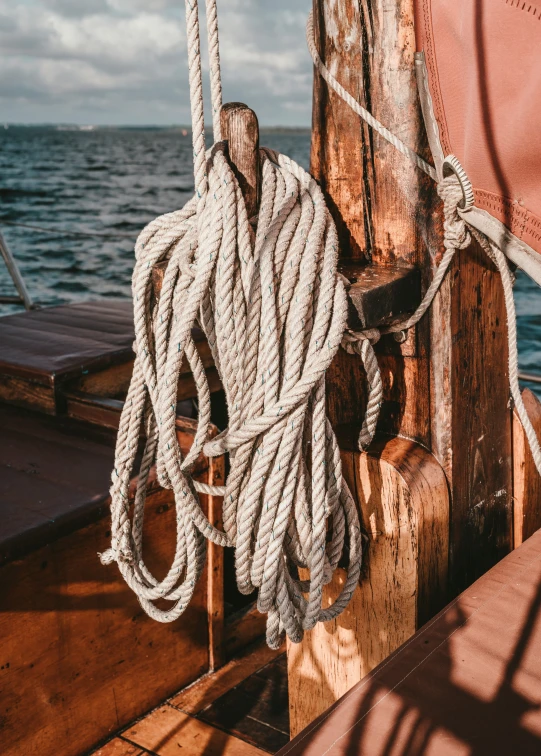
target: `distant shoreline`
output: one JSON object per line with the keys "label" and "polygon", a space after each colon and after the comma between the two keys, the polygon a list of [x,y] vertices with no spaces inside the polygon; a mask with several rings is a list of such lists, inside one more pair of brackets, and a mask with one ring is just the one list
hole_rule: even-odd
{"label": "distant shoreline", "polygon": [[[46,123],[42,124],[36,123],[29,124],[21,123],[3,123],[3,130],[16,129],[35,129],[56,131],[79,132],[111,131],[164,131],[184,133],[184,135],[191,133],[191,127],[187,125],[166,125],[162,126],[154,125],[104,125],[59,123],[55,124]],[[310,127],[266,126],[260,124],[260,133],[267,133],[294,134],[305,135],[309,135],[311,131]],[[2,125],[0,121],[0,134],[2,130]],[[211,132],[210,127],[206,131]]]}

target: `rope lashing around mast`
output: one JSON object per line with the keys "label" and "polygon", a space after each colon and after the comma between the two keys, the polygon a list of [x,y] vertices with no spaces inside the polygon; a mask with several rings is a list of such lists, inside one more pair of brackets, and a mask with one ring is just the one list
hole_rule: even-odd
{"label": "rope lashing around mast", "polygon": [[[132,378],[120,421],[111,491],[112,543],[102,562],[116,561],[126,582],[135,591],[144,610],[157,621],[169,622],[183,614],[204,566],[205,537],[222,546],[234,546],[238,589],[247,594],[258,588],[258,608],[267,614],[267,643],[277,648],[285,631],[293,641],[300,641],[305,630],[338,615],[348,604],[359,577],[362,555],[361,535],[356,506],[342,476],[339,447],[325,412],[325,373],[340,345],[359,354],[367,372],[369,399],[358,445],[362,450],[373,438],[382,399],[381,376],[372,344],[382,335],[414,327],[429,308],[457,250],[467,247],[473,234],[501,273],[507,311],[511,394],[526,433],[537,469],[541,472],[541,450],[520,396],[512,279],[504,254],[462,219],[457,208],[468,200],[467,183],[457,176],[457,158],[446,158],[453,172],[437,186],[444,205],[444,240],[445,252],[418,310],[402,324],[358,333],[346,330],[347,301],[343,282],[337,274],[338,245],[336,229],[318,184],[292,160],[269,149],[261,149],[261,204],[254,234],[239,185],[220,142],[221,91],[216,0],[206,0],[215,146],[207,155],[205,150],[198,3],[185,0],[194,151],[195,197],[182,209],[157,218],[142,231],[136,243],[133,288],[136,356]],[[177,517],[176,550],[172,565],[162,581],[151,574],[143,559],[143,527],[147,480],[155,463],[160,484],[174,492]],[[197,319],[205,333],[226,394],[230,426],[216,438],[207,440],[210,417],[210,392],[204,368],[190,332]],[[183,358],[189,363],[196,386],[199,406],[198,424],[191,450],[183,459],[175,432],[177,384]],[[434,179],[436,171],[367,113],[338,83],[323,64],[314,45],[311,15],[307,27],[308,43],[316,68],[330,86],[370,125]],[[201,452],[210,457],[229,452],[230,470],[225,487],[206,486],[194,480],[191,473]],[[347,549],[347,574],[341,593],[331,606],[322,608],[322,592]],[[202,510],[197,492],[223,495],[223,532],[212,526]],[[159,303],[152,308],[152,268],[156,263],[168,260]],[[128,494],[142,431],[146,438],[132,506]],[[161,598],[174,603],[166,611],[155,605]],[[296,568],[306,569],[310,578],[300,581]]]}
{"label": "rope lashing around mast", "polygon": [[[376,343],[382,335],[408,330],[418,322],[429,308],[447,272],[457,250],[468,248],[472,235],[497,268],[501,278],[507,317],[508,358],[510,393],[519,418],[524,429],[537,471],[541,476],[541,447],[523,402],[518,379],[518,356],[515,305],[513,295],[513,278],[503,252],[484,235],[468,223],[458,210],[466,211],[474,205],[474,196],[472,186],[463,167],[454,155],[448,155],[443,162],[448,174],[439,182],[437,190],[443,202],[444,222],[444,242],[445,251],[418,309],[405,321],[389,327],[358,332],[346,331],[342,345],[348,352],[360,354],[366,372],[369,391],[366,414],[359,438],[359,449],[365,448],[371,441],[375,432],[381,404],[381,376],[372,344]],[[330,87],[362,118],[379,134],[433,179],[437,180],[436,170],[387,129],[346,91],[325,66],[315,45],[313,14],[310,10],[306,27],[306,39],[315,68]]]}
{"label": "rope lashing around mast", "polygon": [[[346,324],[347,298],[343,282],[337,277],[338,243],[336,229],[317,182],[291,159],[265,148],[260,151],[262,186],[256,232],[252,230],[242,193],[219,139],[221,96],[215,0],[207,0],[207,10],[215,145],[207,157],[205,151],[201,67],[197,3],[186,2],[196,195],[183,209],[158,218],[145,228],[137,240],[133,287],[136,360],[120,423],[111,491],[112,546],[101,558],[106,563],[114,560],[148,615],[164,623],[175,619],[186,609],[204,564],[205,537],[222,546],[235,546],[237,585],[244,594],[258,588],[258,608],[267,614],[267,642],[277,648],[285,631],[292,640],[301,641],[304,630],[338,615],[346,607],[359,579],[362,554],[361,533],[356,506],[342,475],[339,447],[325,412],[325,372],[340,345]],[[155,462],[159,483],[174,492],[177,517],[177,542],[174,560],[166,577],[159,581],[145,566],[142,541],[147,478]],[[190,332],[196,319],[204,331],[226,395],[229,417],[228,429],[209,442],[210,393],[205,372]],[[190,452],[182,459],[175,431],[177,384],[183,358],[188,361],[196,384],[199,410],[198,425]],[[191,478],[194,464],[201,452],[210,457],[229,452],[230,468],[225,488],[204,486]],[[332,605],[322,607],[323,586],[329,582],[345,550],[347,554],[347,575],[341,593]],[[212,526],[202,510],[197,492],[223,494],[223,532]],[[151,300],[153,265],[168,260],[159,301],[153,310]],[[132,510],[129,501],[129,485],[143,428],[146,438]],[[155,605],[159,598],[174,602],[167,611]],[[308,580],[300,581],[296,568],[308,570]]]}

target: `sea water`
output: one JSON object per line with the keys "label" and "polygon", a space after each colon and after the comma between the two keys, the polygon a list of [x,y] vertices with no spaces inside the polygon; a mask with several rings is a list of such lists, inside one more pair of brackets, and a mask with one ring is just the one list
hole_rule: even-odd
{"label": "sea water", "polygon": [[[79,128],[57,126],[41,127],[11,127],[0,129],[0,229],[14,254],[32,298],[44,306],[87,299],[129,297],[135,238],[144,225],[160,214],[182,207],[193,194],[191,133],[187,129]],[[518,319],[520,366],[524,371],[541,373],[541,290],[519,271],[515,288]],[[289,155],[307,169],[309,156],[309,131],[262,131],[261,143]],[[14,294],[9,276],[0,260],[0,295]],[[0,314],[4,315],[21,308],[0,304]]]}

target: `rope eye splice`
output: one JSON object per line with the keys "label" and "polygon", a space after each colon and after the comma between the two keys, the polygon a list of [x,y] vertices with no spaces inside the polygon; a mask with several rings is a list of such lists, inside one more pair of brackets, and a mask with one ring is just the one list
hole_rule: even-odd
{"label": "rope eye splice", "polygon": [[[101,561],[116,564],[146,612],[160,622],[172,622],[185,611],[204,566],[206,538],[221,546],[234,546],[238,588],[246,595],[257,589],[259,610],[267,614],[267,643],[278,649],[285,632],[294,643],[302,639],[304,631],[343,612],[359,580],[362,556],[362,538],[356,505],[343,478],[338,444],[325,412],[325,372],[341,344],[346,325],[347,299],[344,286],[337,274],[338,236],[318,183],[292,160],[267,148],[260,149],[261,202],[254,234],[239,184],[220,144],[221,91],[216,0],[206,0],[215,148],[205,153],[201,62],[197,3],[186,2],[186,12],[194,154],[195,195],[183,209],[161,216],[144,228],[136,243],[133,288],[136,356],[132,378],[120,421],[111,491],[112,544]],[[143,522],[149,472],[155,464],[159,483],[174,492],[177,520],[175,557],[163,580],[152,575],[143,560]],[[226,395],[230,425],[220,435],[209,441],[210,392],[203,365],[191,334],[196,321],[204,331]],[[196,385],[199,411],[198,423],[192,447],[184,458],[180,452],[175,429],[177,384],[183,358],[188,361]],[[210,457],[229,453],[230,469],[225,487],[206,486],[194,480],[191,473],[201,452]],[[197,493],[223,494],[223,532],[211,525],[201,507]],[[323,593],[344,553],[348,564],[343,589],[332,605],[322,607]],[[153,306],[151,275],[154,264],[168,260],[159,301]],[[133,503],[128,496],[140,435],[146,437]],[[160,598],[173,602],[166,611],[155,604]]]}

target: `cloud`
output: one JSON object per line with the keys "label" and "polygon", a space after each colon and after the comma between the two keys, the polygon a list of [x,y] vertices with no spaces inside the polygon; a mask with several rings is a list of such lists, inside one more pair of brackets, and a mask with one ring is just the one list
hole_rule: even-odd
{"label": "cloud", "polygon": [[[4,121],[126,123],[187,123],[189,111],[183,2],[176,0],[20,0],[14,7],[13,0],[0,0],[0,105]],[[219,8],[224,96],[228,100],[243,100],[256,109],[262,124],[304,125],[309,123],[312,70],[304,39],[304,26],[310,0],[289,0],[223,0]]]}

